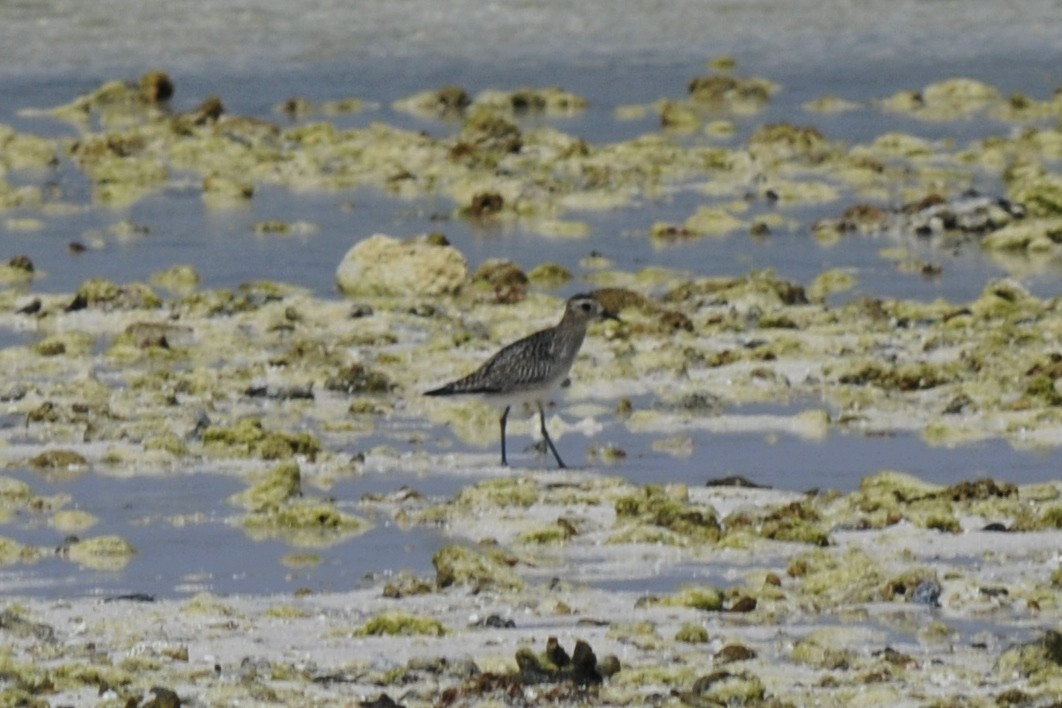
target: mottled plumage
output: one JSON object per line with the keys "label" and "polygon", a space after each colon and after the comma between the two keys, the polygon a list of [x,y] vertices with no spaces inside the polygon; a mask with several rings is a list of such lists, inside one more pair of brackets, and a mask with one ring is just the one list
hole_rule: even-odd
{"label": "mottled plumage", "polygon": [[556,326],[536,332],[501,349],[480,367],[469,375],[425,393],[430,396],[477,395],[496,405],[505,406],[500,418],[502,464],[506,464],[506,428],[507,416],[512,405],[534,402],[538,408],[541,431],[559,466],[565,467],[546,429],[544,414],[544,404],[550,393],[564,382],[586,335],[587,327],[592,320],[602,317],[616,319],[592,295],[580,294],[568,299],[562,319]]}

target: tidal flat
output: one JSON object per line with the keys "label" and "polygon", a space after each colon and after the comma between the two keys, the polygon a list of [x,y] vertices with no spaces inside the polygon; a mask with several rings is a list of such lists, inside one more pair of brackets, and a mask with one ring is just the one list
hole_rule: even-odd
{"label": "tidal flat", "polygon": [[[357,97],[281,102],[270,116],[229,114],[222,96],[176,111],[166,73],[113,81],[22,118],[66,124],[63,135],[0,129],[0,204],[6,231],[39,238],[80,210],[106,210],[111,222],[64,245],[73,258],[100,256],[158,236],[130,215],[152,200],[192,200],[209,215],[244,214],[267,194],[329,195],[337,212],[358,189],[431,205],[432,230],[357,233],[330,268],[331,294],[280,278],[255,278],[227,288],[204,283],[194,258],[176,258],[139,278],[86,277],[76,288],[54,290],[32,256],[13,252],[1,270],[0,564],[5,584],[2,702],[152,705],[393,700],[406,705],[560,702],[622,705],[985,704],[1050,705],[1061,692],[1062,487],[1055,462],[1062,435],[1061,300],[1022,281],[1058,269],[1062,193],[1059,95],[1039,100],[958,76],[881,97],[860,109],[938,125],[987,117],[1009,129],[962,145],[889,129],[857,144],[830,138],[813,120],[747,126],[779,90],[768,77],[745,76],[724,56],[687,81],[685,95],[613,107],[616,121],[642,121],[653,128],[631,138],[596,144],[563,131],[564,118],[588,109],[584,98],[558,88],[473,91],[445,85],[398,100],[392,109],[435,127],[433,132],[380,121],[344,128],[336,117],[373,109]],[[673,199],[672,213],[622,237],[661,254],[727,238],[756,243],[805,235],[804,249],[867,248],[897,282],[940,279],[942,253],[973,253],[1005,270],[956,298],[863,294],[859,269],[827,265],[800,281],[760,267],[707,276],[692,263],[625,265],[596,248],[576,260],[473,258],[445,233],[455,223],[577,245],[600,227],[594,216]],[[532,446],[508,469],[496,465],[497,413],[476,404],[424,399],[421,392],[475,366],[499,346],[554,322],[572,289],[590,290],[622,319],[594,326],[549,419],[562,448],[583,447],[579,470],[551,472]],[[741,434],[768,448],[795,438],[830,456],[831,440],[890,440],[945,451],[1001,445],[1040,460],[1022,471],[976,464],[940,479],[882,466],[831,484],[814,465],[793,462],[784,485],[757,486],[755,466],[723,484],[709,484],[733,470],[714,445]],[[253,238],[312,244],[322,229],[310,219],[256,219]],[[364,574],[323,582],[314,573],[337,563],[338,552],[370,557]],[[282,577],[254,590],[256,550],[269,547]],[[812,117],[852,109],[829,95],[806,107]],[[251,587],[229,593],[221,578],[251,572]],[[125,576],[149,555],[155,577]],[[863,470],[858,454],[828,464]]]}

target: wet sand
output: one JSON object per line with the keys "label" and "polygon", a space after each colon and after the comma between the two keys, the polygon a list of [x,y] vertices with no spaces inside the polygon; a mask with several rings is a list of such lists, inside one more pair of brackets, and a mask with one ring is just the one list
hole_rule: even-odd
{"label": "wet sand", "polygon": [[[1002,533],[983,530],[985,518],[963,515],[958,532],[944,533],[903,521],[882,529],[832,530],[825,548],[758,538],[756,530],[717,545],[695,542],[696,532],[669,529],[644,519],[621,519],[609,499],[636,491],[599,474],[547,472],[492,479],[473,486],[500,501],[494,504],[464,492],[464,501],[444,506],[445,525],[473,562],[453,572],[439,559],[436,575],[380,577],[358,591],[261,596],[200,594],[183,601],[112,598],[9,603],[4,613],[6,696],[33,695],[52,704],[121,703],[159,686],[174,691],[185,705],[292,703],[322,705],[377,700],[384,694],[404,705],[531,704],[551,695],[562,704],[625,705],[707,705],[732,699],[741,704],[916,705],[957,699],[976,704],[1050,705],[1059,694],[1058,636],[1048,630],[1059,625],[1058,555],[1062,532]],[[679,504],[713,508],[730,517],[805,503],[803,495],[760,490],[671,488],[666,496]],[[603,679],[574,678],[541,657],[551,636],[569,654],[580,639],[590,645],[601,672],[619,671]],[[657,568],[692,563],[705,575],[674,592],[654,593],[633,589],[651,584]],[[514,509],[498,484],[536,490],[536,501]],[[428,512],[426,501],[410,500],[385,505],[397,516]],[[562,518],[574,534],[543,534]],[[518,670],[517,652],[524,652],[524,671]]]}

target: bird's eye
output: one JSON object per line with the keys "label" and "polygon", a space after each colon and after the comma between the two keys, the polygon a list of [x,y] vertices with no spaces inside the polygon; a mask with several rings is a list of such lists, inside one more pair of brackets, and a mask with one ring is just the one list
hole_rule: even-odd
{"label": "bird's eye", "polygon": [[583,302],[580,306],[583,312],[588,313],[592,310],[592,305],[588,302]]}

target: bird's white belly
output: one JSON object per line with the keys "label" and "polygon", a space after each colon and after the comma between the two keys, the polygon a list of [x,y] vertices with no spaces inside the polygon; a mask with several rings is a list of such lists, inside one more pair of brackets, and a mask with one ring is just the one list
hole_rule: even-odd
{"label": "bird's white belly", "polygon": [[567,377],[567,372],[563,372],[560,376],[555,377],[534,387],[508,391],[501,393],[479,394],[481,400],[500,409],[509,406],[516,408],[522,407],[526,404],[535,404],[541,402],[544,406]]}

